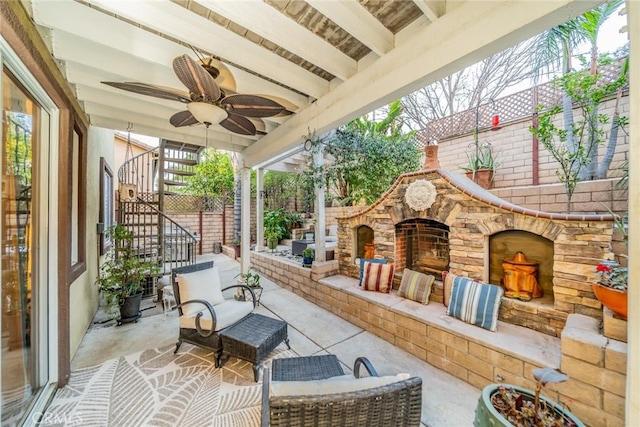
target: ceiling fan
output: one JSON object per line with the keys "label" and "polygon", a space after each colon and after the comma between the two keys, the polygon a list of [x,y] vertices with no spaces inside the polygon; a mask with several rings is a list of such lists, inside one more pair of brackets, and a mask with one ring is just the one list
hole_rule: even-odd
{"label": "ceiling fan", "polygon": [[265,127],[261,118],[292,113],[278,102],[263,96],[244,94],[228,94],[216,83],[216,78],[232,89],[226,89],[230,92],[235,91],[235,81],[227,68],[222,64],[212,59],[202,59],[198,62],[185,54],[173,59],[173,68],[178,78],[188,89],[188,93],[180,90],[141,82],[101,82],[107,85],[139,94],[177,101],[187,104],[187,110],[176,113],[169,120],[174,127],[190,126],[201,123],[208,127],[213,124],[219,124],[226,129],[232,132],[243,135],[256,135],[256,133],[264,133]]}

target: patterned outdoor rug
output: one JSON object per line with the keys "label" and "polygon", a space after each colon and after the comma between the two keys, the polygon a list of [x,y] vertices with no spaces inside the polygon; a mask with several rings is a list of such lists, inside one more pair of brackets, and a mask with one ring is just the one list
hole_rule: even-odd
{"label": "patterned outdoor rug", "polygon": [[[174,346],[145,351],[107,361],[99,365],[82,369],[72,372],[69,383],[57,392],[43,419],[51,421],[46,425],[111,426],[212,426],[217,427],[260,426],[261,383],[254,383],[251,363],[230,357],[222,369],[215,369],[212,352],[183,343],[178,355],[173,354]],[[263,365],[270,366],[271,360],[278,357],[295,357],[294,353],[281,344]]]}

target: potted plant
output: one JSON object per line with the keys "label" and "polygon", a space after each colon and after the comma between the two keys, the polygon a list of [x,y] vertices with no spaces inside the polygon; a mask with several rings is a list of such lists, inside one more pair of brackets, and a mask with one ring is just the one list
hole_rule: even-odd
{"label": "potted plant", "polygon": [[596,273],[597,277],[596,282],[592,286],[596,298],[606,307],[613,311],[613,312],[626,320],[627,316],[627,294],[628,268],[620,265],[614,261],[601,261],[596,268]]}
{"label": "potted plant", "polygon": [[251,266],[246,273],[241,273],[237,274],[234,278],[238,278],[237,283],[240,284],[245,285],[253,289],[256,299],[256,304],[258,305],[260,300],[261,294],[263,289],[260,283],[261,278],[257,272]]}
{"label": "potted plant", "polygon": [[232,245],[234,249],[234,254],[236,259],[240,258],[241,254],[241,243],[239,239],[235,239],[232,241]]}
{"label": "potted plant", "polygon": [[462,169],[465,170],[467,177],[471,179],[480,186],[486,189],[490,189],[493,185],[494,174],[500,163],[493,154],[491,146],[489,143],[485,142],[478,148],[476,153],[471,154],[467,153],[468,165]]}
{"label": "potted plant", "polygon": [[267,247],[272,250],[272,252],[276,249],[278,244],[279,238],[277,231],[271,230],[273,229],[267,229],[269,230],[265,230],[265,236],[267,240]]}
{"label": "potted plant", "polygon": [[140,309],[143,288],[143,284],[149,276],[154,276],[157,272],[157,263],[144,261],[135,251],[133,247],[133,233],[124,226],[115,224],[107,229],[106,233],[111,239],[113,243],[105,255],[104,261],[101,266],[98,281],[100,290],[104,296],[110,314],[114,315],[117,307],[121,316],[117,319],[118,324],[137,321],[141,316]]}
{"label": "potted plant", "polygon": [[535,392],[515,385],[497,384],[490,384],[484,388],[478,402],[473,426],[569,426],[584,427],[583,423],[564,406],[540,396],[541,389],[548,383],[561,382],[568,380],[568,376],[554,369],[548,368],[541,368],[532,370],[537,383]]}
{"label": "potted plant", "polygon": [[302,262],[303,267],[311,267],[312,264],[314,259],[314,253],[313,249],[309,248],[305,248],[302,252],[303,259]]}
{"label": "potted plant", "polygon": [[[591,286],[596,297],[604,306],[608,308],[616,314],[626,320],[627,316],[627,305],[628,267],[622,266],[617,262],[608,260],[600,262],[596,267],[596,282]],[[628,247],[627,219],[628,214],[622,216],[614,215],[614,226],[620,234],[624,242]],[[622,259],[626,258],[626,254],[621,254]],[[614,213],[609,210],[612,215]]]}

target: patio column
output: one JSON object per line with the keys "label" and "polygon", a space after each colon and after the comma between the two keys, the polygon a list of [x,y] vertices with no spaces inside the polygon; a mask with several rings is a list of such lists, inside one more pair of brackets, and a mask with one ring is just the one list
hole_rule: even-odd
{"label": "patio column", "polygon": [[255,249],[258,253],[264,250],[263,244],[264,240],[264,195],[263,191],[264,183],[264,168],[258,168],[256,175],[256,240],[257,240]]}
{"label": "patio column", "polygon": [[250,214],[251,210],[250,203],[251,190],[250,183],[250,168],[247,168],[244,164],[244,158],[240,155],[239,160],[239,164],[242,165],[241,172],[241,255],[241,272],[244,273],[248,272],[250,264]]}
{"label": "patio column", "polygon": [[640,115],[640,55],[636,54],[640,51],[640,2],[627,0],[626,4],[628,24],[628,31],[630,42],[629,90],[630,104],[629,179],[628,195],[629,199],[629,231],[628,242],[635,242],[628,245],[629,264],[628,293],[628,342],[626,408],[626,425],[633,425],[640,420],[640,247],[637,243],[640,238],[640,123],[638,119]]}
{"label": "patio column", "polygon": [[325,187],[323,179],[324,153],[324,148],[319,139],[313,149],[314,181],[315,205],[314,212],[316,216],[315,235],[315,260],[321,262],[326,261],[325,237],[326,233],[325,208]]}

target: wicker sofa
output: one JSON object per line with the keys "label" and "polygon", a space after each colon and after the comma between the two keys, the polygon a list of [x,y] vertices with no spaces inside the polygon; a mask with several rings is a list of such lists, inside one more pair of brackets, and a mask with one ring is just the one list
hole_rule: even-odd
{"label": "wicker sofa", "polygon": [[[409,377],[408,373],[396,376],[378,377],[377,372],[366,358],[358,358],[354,365],[354,375],[341,375],[325,379],[306,381],[272,381],[267,367],[263,376],[262,427],[301,426],[333,427],[340,426],[365,426],[369,427],[382,426],[419,426],[422,406],[422,380],[418,377]],[[369,373],[369,377],[360,377],[360,369],[363,365]]]}
{"label": "wicker sofa", "polygon": [[[232,285],[219,290],[223,292],[233,288],[239,288],[252,295],[250,301],[238,300],[234,298],[227,298],[216,303],[198,298],[187,300],[182,300],[180,290],[185,291],[184,284],[180,285],[178,279],[180,275],[186,276],[191,273],[213,271],[213,261],[174,268],[172,272],[172,284],[179,314],[180,332],[174,353],[177,353],[182,343],[185,342],[212,350],[215,357],[215,366],[220,368],[220,360],[222,353],[222,341],[220,333],[224,330],[236,324],[249,316],[255,308],[257,303],[255,295],[252,289],[245,285]],[[202,283],[195,283],[195,285],[210,286],[214,284],[206,281]],[[219,287],[219,278],[215,270],[214,281],[218,281],[215,285]],[[189,295],[202,295],[202,293],[194,293],[192,289]],[[185,311],[188,307],[190,311]]]}

